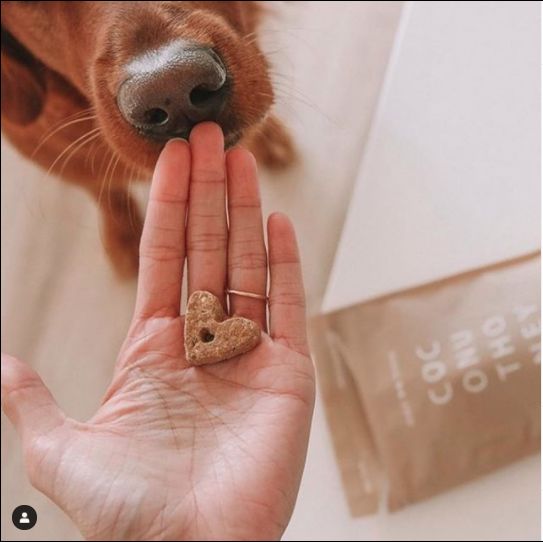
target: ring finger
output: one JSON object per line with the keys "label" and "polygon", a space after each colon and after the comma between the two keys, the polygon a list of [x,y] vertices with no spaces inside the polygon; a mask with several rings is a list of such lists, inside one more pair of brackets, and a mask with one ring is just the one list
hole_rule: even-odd
{"label": "ring finger", "polygon": [[228,289],[264,296],[263,299],[249,297],[232,292],[230,296],[230,310],[232,314],[246,317],[258,323],[265,332],[267,328],[266,322],[267,255],[264,238],[262,215],[255,160],[252,154],[240,147],[227,152],[226,159],[228,198],[229,234],[228,249]]}

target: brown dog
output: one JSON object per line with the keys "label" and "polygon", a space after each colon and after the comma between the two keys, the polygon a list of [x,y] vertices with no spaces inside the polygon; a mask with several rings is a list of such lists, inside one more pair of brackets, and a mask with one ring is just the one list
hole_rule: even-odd
{"label": "brown dog", "polygon": [[83,1],[57,2],[2,2],[2,131],[18,149],[53,173],[82,186],[95,198],[102,211],[104,244],[119,274],[127,276],[135,273],[141,221],[130,193],[130,180],[148,176],[165,141],[174,137],[187,137],[193,125],[203,120],[214,120],[222,126],[227,146],[243,139],[266,166],[276,167],[288,165],[295,157],[288,135],[276,119],[268,114],[274,98],[267,62],[254,41],[262,9],[257,2],[162,1],[114,2]]}

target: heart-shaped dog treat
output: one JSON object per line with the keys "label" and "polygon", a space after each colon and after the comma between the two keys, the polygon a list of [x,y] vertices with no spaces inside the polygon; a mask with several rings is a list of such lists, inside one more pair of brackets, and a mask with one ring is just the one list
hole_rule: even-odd
{"label": "heart-shaped dog treat", "polygon": [[186,358],[192,365],[200,365],[219,362],[247,352],[257,345],[260,339],[260,328],[254,321],[241,317],[227,317],[218,298],[206,291],[195,291],[189,298],[186,311],[184,337]]}

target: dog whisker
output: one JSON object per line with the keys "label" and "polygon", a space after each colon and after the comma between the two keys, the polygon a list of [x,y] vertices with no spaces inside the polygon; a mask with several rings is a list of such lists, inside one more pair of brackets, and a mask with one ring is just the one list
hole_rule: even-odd
{"label": "dog whisker", "polygon": [[116,155],[114,152],[112,152],[104,174],[103,183],[103,187],[106,193],[107,201],[107,208],[110,212],[111,210],[110,187],[109,184],[109,173],[113,163],[115,161]]}
{"label": "dog whisker", "polygon": [[100,133],[99,130],[94,133],[91,132],[86,134],[90,136],[78,145],[74,147],[65,159],[58,174],[61,177],[69,161],[75,154],[75,153],[86,145],[100,137]]}
{"label": "dog whisker", "polygon": [[[131,165],[129,172],[127,185],[126,186],[126,203],[128,211],[129,221],[130,227],[132,232],[135,233],[135,224],[132,210],[131,199],[131,190],[133,179],[135,172],[135,166]],[[125,173],[127,168],[125,164]]]}
{"label": "dog whisker", "polygon": [[96,119],[97,117],[94,115],[90,116],[72,120],[63,124],[51,132],[40,141],[37,146],[31,154],[32,159],[48,140],[60,131],[72,125],[83,122],[88,122]]}
{"label": "dog whisker", "polygon": [[123,178],[127,178],[128,180],[125,186],[126,203],[130,227],[132,233],[137,234],[138,232],[136,217],[137,209],[137,202],[135,202],[132,196],[132,187],[134,182],[138,180],[137,177],[141,174],[141,170],[136,164],[132,164],[128,170],[126,163],[123,171],[124,173]]}
{"label": "dog whisker", "polygon": [[[121,158],[118,154],[109,174],[108,185],[107,189],[108,191],[108,208],[113,212],[113,208],[111,204],[112,186],[112,184],[116,168],[119,163],[120,159]],[[114,218],[115,220],[115,215]]]}
{"label": "dog whisker", "polygon": [[[114,157],[114,153],[106,146],[106,152],[104,153],[98,174],[100,176],[103,169],[108,156],[110,156],[110,164]],[[97,203],[99,208],[102,208],[102,198],[105,186],[105,182],[106,178],[104,174],[101,180],[100,186]]]}
{"label": "dog whisker", "polygon": [[107,146],[104,140],[103,139],[98,143],[100,143],[95,149],[93,153],[92,152],[91,165],[90,163],[91,168],[91,172],[94,177],[95,173],[95,162],[97,154],[100,149],[105,148],[107,151]]}
{"label": "dog whisker", "polygon": [[[95,149],[98,141],[94,140],[91,145],[89,145],[85,159],[84,165],[86,169],[87,168],[88,168],[90,164],[90,160],[91,154]],[[94,173],[94,171],[91,172]]]}
{"label": "dog whisker", "polygon": [[45,178],[49,177],[56,165],[62,158],[69,151],[80,142],[85,139],[91,134],[98,133],[100,129],[99,128],[95,128],[89,132],[87,132],[68,145],[57,157],[53,162],[45,174]]}
{"label": "dog whisker", "polygon": [[[86,115],[95,114],[95,107],[90,107],[78,111],[59,120],[58,120],[51,125],[50,130],[54,130],[59,127],[64,123],[73,119],[81,117]],[[42,137],[43,138],[47,137],[48,133],[47,131]]]}
{"label": "dog whisker", "polygon": [[[274,86],[275,90],[275,97],[284,104],[289,106],[289,108],[293,106],[292,102],[295,101],[309,108],[314,112],[318,114],[327,121],[335,125],[338,123],[302,92],[298,89],[292,86],[287,88],[283,82],[275,82]],[[295,109],[291,110],[295,112]]]}

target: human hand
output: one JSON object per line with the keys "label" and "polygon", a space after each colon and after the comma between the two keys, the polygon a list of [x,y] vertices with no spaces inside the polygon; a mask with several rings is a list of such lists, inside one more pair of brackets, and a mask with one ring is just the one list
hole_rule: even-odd
{"label": "human hand", "polygon": [[[33,485],[59,505],[72,519],[87,539],[104,540],[277,539],[281,536],[292,513],[304,464],[314,399],[314,372],[306,341],[303,286],[294,230],[286,217],[276,214],[268,219],[270,290],[268,327],[266,302],[262,300],[231,295],[229,313],[244,316],[259,323],[263,331],[260,344],[247,354],[213,365],[193,367],[186,362],[183,341],[184,317],[179,314],[183,268],[187,256],[188,290],[208,290],[225,302],[225,287],[265,294],[268,270],[254,158],[247,151],[235,148],[224,155],[222,134],[217,126],[208,122],[193,129],[189,144],[182,141],[169,141],[157,162],[141,242],[137,300],[133,320],[115,366],[113,380],[97,413],[85,423],[70,419],[61,411],[37,374],[26,363],[2,355],[2,406],[21,436],[28,474]],[[225,206],[225,191],[228,195],[228,227]]]}

